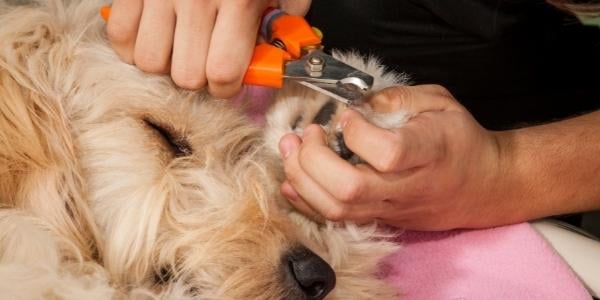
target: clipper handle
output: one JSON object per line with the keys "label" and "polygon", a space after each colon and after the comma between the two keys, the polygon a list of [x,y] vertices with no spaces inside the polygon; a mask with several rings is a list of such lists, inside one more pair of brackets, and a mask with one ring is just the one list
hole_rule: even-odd
{"label": "clipper handle", "polygon": [[270,87],[279,88],[283,85],[284,69],[285,62],[292,59],[298,59],[302,54],[303,47],[317,46],[321,44],[321,37],[308,23],[303,17],[289,15],[278,9],[271,9],[266,10],[263,16],[260,32],[262,36],[268,43],[257,45],[255,50],[243,82],[250,85],[258,85]]}

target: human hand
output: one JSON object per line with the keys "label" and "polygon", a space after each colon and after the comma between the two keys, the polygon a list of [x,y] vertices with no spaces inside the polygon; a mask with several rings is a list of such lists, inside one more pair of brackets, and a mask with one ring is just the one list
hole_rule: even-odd
{"label": "human hand", "polygon": [[408,110],[414,117],[399,129],[381,129],[371,124],[360,114],[353,110],[347,110],[341,117],[344,141],[350,149],[368,163],[353,166],[336,155],[327,145],[324,131],[317,125],[308,126],[301,137],[291,134],[284,136],[280,142],[280,151],[284,160],[284,168],[287,179],[281,186],[282,193],[298,210],[310,216],[324,217],[333,221],[350,220],[362,222],[378,219],[385,223],[410,229],[429,230],[442,230],[463,227],[483,227],[501,222],[501,209],[511,210],[501,201],[496,201],[495,186],[501,174],[499,148],[494,134],[481,127],[464,107],[459,104],[447,90],[439,86],[425,85],[410,87],[395,87],[386,89],[373,96],[371,103],[376,111]]}
{"label": "human hand", "polygon": [[268,6],[279,6],[290,14],[305,14],[310,4],[310,0],[291,0],[285,1],[257,0],[114,0],[107,26],[108,38],[116,52],[124,61],[135,65],[145,72],[164,74],[170,73],[173,80],[178,86],[189,89],[198,89],[208,85],[209,92],[216,97],[226,98],[235,95],[241,87],[243,77],[251,59],[262,14]]}

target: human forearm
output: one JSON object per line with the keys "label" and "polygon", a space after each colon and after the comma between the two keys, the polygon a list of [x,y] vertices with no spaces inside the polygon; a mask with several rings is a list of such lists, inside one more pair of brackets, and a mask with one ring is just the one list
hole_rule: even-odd
{"label": "human forearm", "polygon": [[501,172],[498,184],[494,189],[495,200],[505,204],[505,222],[518,222],[553,215],[600,209],[600,110],[582,116],[544,125],[495,133],[499,143]]}

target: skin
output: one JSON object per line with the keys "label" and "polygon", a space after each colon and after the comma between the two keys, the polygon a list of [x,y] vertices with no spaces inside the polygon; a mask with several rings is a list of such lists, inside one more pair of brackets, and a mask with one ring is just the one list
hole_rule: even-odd
{"label": "skin", "polygon": [[251,59],[262,14],[268,6],[280,7],[288,13],[301,15],[305,14],[311,4],[309,0],[273,1],[269,0],[114,0],[112,6],[111,14],[107,26],[107,34],[113,48],[124,61],[137,66],[143,71],[160,74],[170,74],[174,82],[181,87],[194,90],[206,87],[213,96],[223,98],[234,96],[240,89],[243,77]]}
{"label": "skin", "polygon": [[600,209],[600,111],[549,124],[513,130],[495,132],[484,129],[456,99],[443,87],[432,85],[388,88],[375,95],[371,100],[378,111],[408,110],[416,115],[404,127],[391,130],[381,129],[369,123],[359,114],[351,109],[343,113],[341,120],[346,145],[368,163],[354,166],[341,159],[327,147],[324,131],[318,126],[310,125],[301,137],[291,134],[284,136],[279,144],[287,179],[281,186],[282,193],[298,210],[317,219],[367,221],[377,220],[393,226],[418,230],[444,230],[458,228],[482,228],[525,221],[547,216]]}

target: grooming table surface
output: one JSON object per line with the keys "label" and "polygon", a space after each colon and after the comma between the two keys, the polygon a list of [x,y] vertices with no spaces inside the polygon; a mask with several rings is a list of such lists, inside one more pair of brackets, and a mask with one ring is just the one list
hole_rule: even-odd
{"label": "grooming table surface", "polygon": [[565,262],[557,255],[549,244],[529,224],[525,223],[483,230],[466,230],[430,233],[420,232],[406,232],[401,234],[398,240],[405,246],[389,258],[384,266],[383,271],[391,282],[400,288],[404,299],[454,300],[517,299],[566,299],[575,300],[592,298]]}

